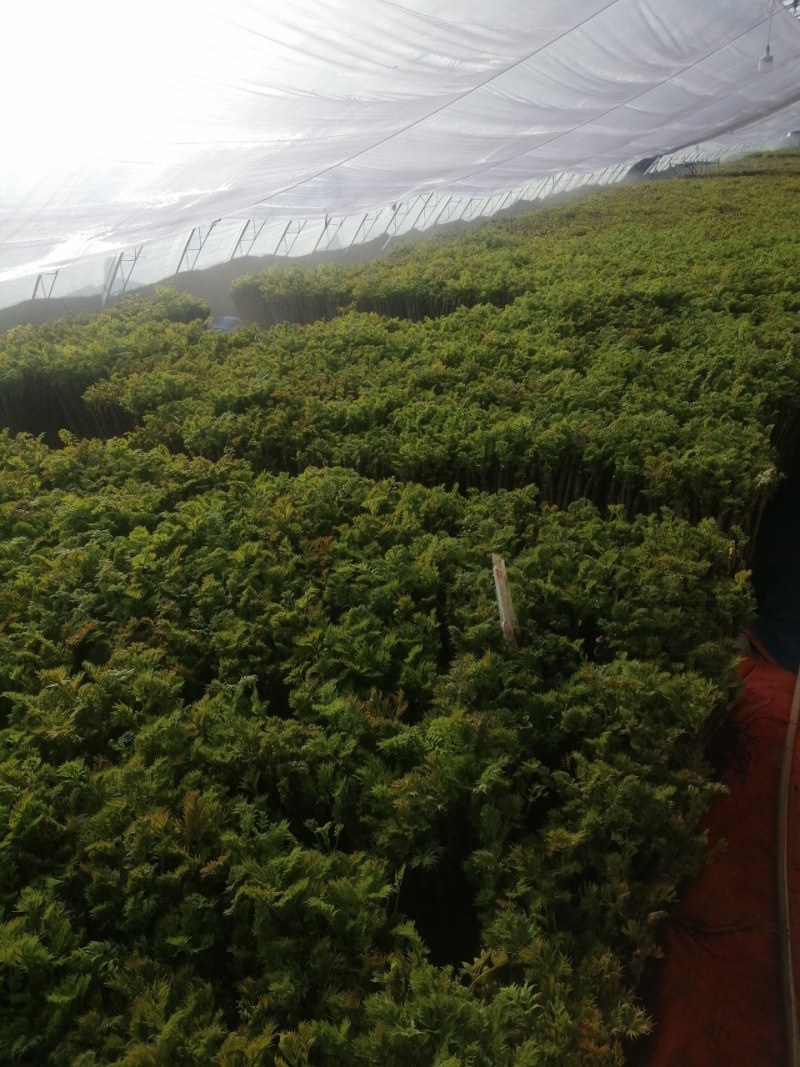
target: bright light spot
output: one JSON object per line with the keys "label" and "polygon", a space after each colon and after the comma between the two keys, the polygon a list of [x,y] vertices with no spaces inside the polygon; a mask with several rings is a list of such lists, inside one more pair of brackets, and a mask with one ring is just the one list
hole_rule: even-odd
{"label": "bright light spot", "polygon": [[0,97],[4,102],[3,137],[6,147],[0,167],[0,176],[35,172],[43,162],[58,170],[89,159],[114,157],[134,146],[167,140],[181,114],[182,93],[165,91],[180,73],[192,78],[192,65],[183,43],[193,35],[187,29],[196,26],[202,12],[183,0],[139,0],[131,6],[107,0],[78,0],[72,4],[51,0],[17,5],[4,13],[4,53],[0,71]]}

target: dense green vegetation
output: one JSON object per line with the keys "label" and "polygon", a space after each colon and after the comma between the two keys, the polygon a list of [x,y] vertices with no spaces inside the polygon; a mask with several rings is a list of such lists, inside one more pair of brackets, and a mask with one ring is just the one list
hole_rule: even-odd
{"label": "dense green vegetation", "polygon": [[[791,459],[800,406],[800,370],[791,238],[800,163],[792,156],[751,164],[758,173],[611,191],[441,244],[421,245],[384,264],[329,278],[291,273],[283,295],[293,309],[331,291],[321,321],[218,335],[204,329],[205,307],[166,292],[93,319],[11,331],[0,342],[0,551],[0,1061],[23,1064],[430,1065],[621,1064],[623,1043],[648,1026],[635,994],[665,910],[704,856],[696,822],[716,789],[706,747],[737,692],[731,637],[753,611],[744,561],[764,503]],[[522,632],[519,649],[503,645],[488,560],[492,551],[505,556]],[[377,301],[371,311],[347,310],[357,284]],[[377,291],[398,299],[384,319]]]}
{"label": "dense green vegetation", "polygon": [[[600,506],[622,502],[629,514],[667,505],[693,521],[706,514],[755,534],[764,503],[776,483],[775,453],[785,469],[794,450],[800,393],[796,320],[800,305],[800,280],[795,269],[795,206],[800,184],[797,155],[790,155],[748,164],[757,175],[652,184],[614,190],[452,239],[409,246],[382,263],[246,276],[241,291],[261,293],[265,320],[276,318],[288,292],[301,320],[318,316],[320,294],[333,294],[339,303],[404,315],[400,320],[349,313],[307,329],[280,327],[254,353],[247,343],[214,384],[191,377],[191,354],[179,366],[190,378],[173,389],[168,407],[152,378],[131,377],[121,386],[124,405],[154,427],[155,437],[212,457],[231,446],[261,468],[298,470],[308,463],[342,463],[369,475],[490,489],[537,483],[544,502],[561,506],[586,496]],[[421,314],[437,315],[455,303],[468,305],[435,321],[411,322]]]}

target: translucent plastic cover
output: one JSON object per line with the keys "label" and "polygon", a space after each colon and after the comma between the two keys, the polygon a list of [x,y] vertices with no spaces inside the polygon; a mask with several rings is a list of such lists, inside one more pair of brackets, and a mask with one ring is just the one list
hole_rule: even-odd
{"label": "translucent plastic cover", "polygon": [[[0,305],[46,290],[99,292],[125,279],[148,280],[250,253],[292,254],[352,243],[452,218],[485,215],[521,197],[530,199],[560,184],[619,178],[637,160],[691,149],[717,155],[743,143],[777,143],[800,124],[800,23],[784,0],[582,0],[578,5],[539,0],[217,0],[141,0],[131,7],[94,0],[43,0],[6,11],[4,60],[0,68],[4,149],[0,157]],[[768,43],[772,62],[760,65]]]}

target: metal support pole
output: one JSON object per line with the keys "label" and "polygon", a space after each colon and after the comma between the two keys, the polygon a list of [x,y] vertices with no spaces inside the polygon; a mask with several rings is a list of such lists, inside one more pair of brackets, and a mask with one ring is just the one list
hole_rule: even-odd
{"label": "metal support pole", "polygon": [[280,238],[273,254],[277,256],[282,255],[289,256],[293,247],[299,236],[306,227],[308,220],[299,221],[290,219],[287,224]]}
{"label": "metal support pole", "polygon": [[[263,219],[257,226],[255,220],[247,219],[237,236],[230,254],[228,258],[229,262],[241,255],[244,256],[250,254],[254,245],[261,233],[267,221]],[[252,227],[252,236],[248,233]],[[246,252],[244,249],[245,244],[247,244]]]}
{"label": "metal support pole", "polygon": [[[190,271],[194,269],[201,253],[210,235],[221,220],[217,219],[211,222],[204,233],[202,227],[194,227],[190,233],[183,250],[175,273],[179,274],[184,266],[184,262],[188,264],[185,270]],[[196,235],[198,245],[192,246]],[[190,263],[190,256],[193,257]]]}
{"label": "metal support pole", "polygon": [[[140,245],[134,249],[121,251],[115,260],[105,285],[102,299],[103,307],[114,295],[122,295],[126,291],[134,270],[144,246]],[[118,277],[122,278],[122,283],[116,294],[113,290]]]}
{"label": "metal support pole", "polygon": [[[32,296],[32,300],[41,299],[49,300],[52,296],[53,289],[59,273],[58,269],[52,272],[44,272],[39,274],[36,280]],[[40,298],[38,294],[40,289],[42,294]],[[49,283],[44,279],[51,279]]]}

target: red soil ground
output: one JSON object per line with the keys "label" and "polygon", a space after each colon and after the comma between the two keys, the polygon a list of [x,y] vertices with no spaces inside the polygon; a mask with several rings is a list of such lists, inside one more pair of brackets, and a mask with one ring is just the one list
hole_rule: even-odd
{"label": "red soil ground", "polygon": [[[652,1036],[636,1051],[635,1062],[643,1067],[783,1067],[790,1063],[786,1033],[778,930],[777,857],[777,817],[780,774],[795,677],[776,665],[746,657],[739,668],[746,687],[735,714],[744,753],[742,765],[727,772],[723,779],[731,792],[715,800],[705,820],[710,850],[723,840],[728,843],[714,853],[706,871],[686,892],[666,927],[663,958],[647,1003],[656,1025]],[[799,839],[789,853],[790,909],[795,960],[800,968],[800,759],[795,759],[790,788],[788,840]]]}

